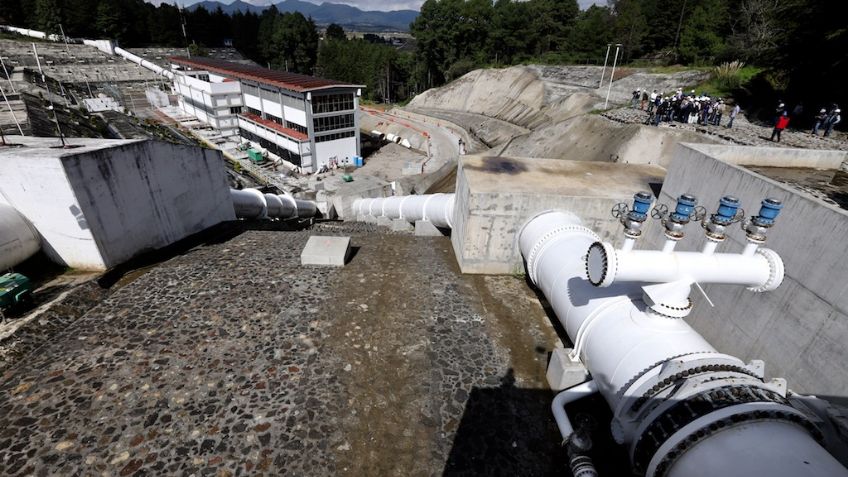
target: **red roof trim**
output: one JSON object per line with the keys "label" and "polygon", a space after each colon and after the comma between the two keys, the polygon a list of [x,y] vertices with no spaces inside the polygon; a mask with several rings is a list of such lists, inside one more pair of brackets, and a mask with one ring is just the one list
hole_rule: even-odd
{"label": "red roof trim", "polygon": [[293,129],[287,128],[273,121],[265,119],[250,113],[241,113],[239,116],[268,128],[276,131],[298,141],[307,141],[309,136]]}
{"label": "red roof trim", "polygon": [[278,71],[255,66],[247,65],[214,59],[202,58],[168,57],[171,62],[197,69],[201,69],[252,81],[275,86],[285,89],[300,92],[304,92],[337,87],[364,88],[364,85],[354,85],[333,80],[324,79],[300,74]]}

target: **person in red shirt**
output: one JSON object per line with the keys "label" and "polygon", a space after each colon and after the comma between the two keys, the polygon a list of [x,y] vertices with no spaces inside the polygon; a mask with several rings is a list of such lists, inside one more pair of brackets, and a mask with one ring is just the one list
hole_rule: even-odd
{"label": "person in red shirt", "polygon": [[777,142],[780,142],[781,132],[788,126],[790,117],[788,115],[785,111],[777,118],[770,140],[773,141],[777,138]]}

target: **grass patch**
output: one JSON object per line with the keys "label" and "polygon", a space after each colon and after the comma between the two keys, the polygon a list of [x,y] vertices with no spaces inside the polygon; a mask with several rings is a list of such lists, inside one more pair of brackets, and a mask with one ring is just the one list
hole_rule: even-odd
{"label": "grass patch", "polygon": [[697,71],[701,72],[707,70],[707,68],[702,68],[689,66],[679,65],[671,65],[667,66],[661,66],[649,67],[647,71],[648,73],[657,74],[672,74],[682,72],[693,71]]}
{"label": "grass patch", "polygon": [[710,79],[693,87],[697,93],[705,92],[712,97],[718,96],[724,98],[733,97],[733,93],[739,89],[744,87],[757,75],[763,71],[761,67],[745,65],[728,72],[717,74],[713,74]]}

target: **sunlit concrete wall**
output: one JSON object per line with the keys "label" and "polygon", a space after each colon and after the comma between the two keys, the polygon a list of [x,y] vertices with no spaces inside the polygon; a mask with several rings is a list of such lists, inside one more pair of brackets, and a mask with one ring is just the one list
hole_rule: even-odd
{"label": "sunlit concrete wall", "polygon": [[200,148],[146,140],[126,141],[70,139],[70,143],[81,146],[71,149],[51,148],[58,140],[37,138],[20,138],[28,147],[0,150],[0,196],[32,222],[42,237],[45,250],[56,262],[75,268],[90,270],[104,270],[119,264],[142,252],[160,248],[223,221],[235,219],[222,159],[219,152]]}
{"label": "sunlit concrete wall", "polygon": [[[696,307],[687,320],[719,350],[746,359],[764,359],[768,376],[787,378],[790,388],[800,392],[848,398],[848,369],[845,365],[848,352],[848,212],[787,186],[745,169],[737,164],[800,167],[836,168],[847,158],[846,152],[686,144],[678,147],[663,184],[660,201],[672,208],[677,196],[687,192],[696,195],[709,213],[715,212],[720,197],[729,193],[739,198],[748,216],[756,214],[761,200],[767,196],[782,199],[785,205],[764,246],[778,252],[784,260],[786,275],[783,284],[774,292],[754,293],[738,286],[722,285],[707,285],[704,289],[716,307],[711,307],[697,291],[691,295]],[[661,224],[652,220],[636,248],[659,248],[664,240]],[[678,250],[699,250],[705,240],[702,228],[694,223],[686,227],[687,236],[678,246]],[[747,241],[738,224],[730,228],[727,241],[720,245],[718,252],[741,251]]]}

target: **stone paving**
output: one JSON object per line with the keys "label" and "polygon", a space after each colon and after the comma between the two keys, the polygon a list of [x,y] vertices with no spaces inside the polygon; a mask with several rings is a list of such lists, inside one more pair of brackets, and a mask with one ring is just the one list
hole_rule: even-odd
{"label": "stone paving", "polygon": [[[817,136],[812,136],[809,130],[786,129],[782,134],[781,142],[770,142],[772,128],[764,125],[749,122],[743,113],[735,119],[732,129],[725,128],[729,117],[722,118],[722,126],[688,124],[673,122],[663,122],[659,127],[671,127],[699,132],[730,143],[743,145],[838,150],[848,150],[848,142],[844,133],[836,131],[830,138],[824,138],[821,133]],[[605,117],[618,122],[644,124],[648,117],[648,113],[639,109],[625,108],[620,108],[601,113]]]}
{"label": "stone paving", "polygon": [[[536,297],[518,277],[472,277],[459,274],[447,237],[419,238],[378,230],[368,224],[330,224],[299,232],[270,231],[275,225],[251,226],[233,238],[198,247],[157,266],[114,291],[97,306],[0,375],[0,475],[554,475],[565,469],[549,409],[551,396],[543,381],[546,356],[557,339]],[[299,254],[310,234],[351,235],[356,254],[344,269],[299,266]]]}

